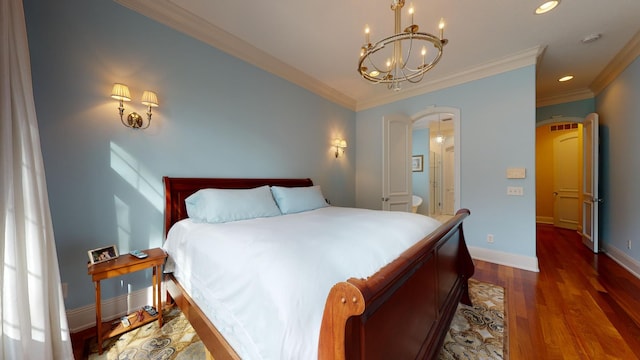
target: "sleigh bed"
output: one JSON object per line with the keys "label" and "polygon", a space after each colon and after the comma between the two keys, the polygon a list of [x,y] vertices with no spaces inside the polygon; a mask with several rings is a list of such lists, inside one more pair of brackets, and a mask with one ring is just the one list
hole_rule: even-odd
{"label": "sleigh bed", "polygon": [[[464,239],[461,222],[469,215],[469,210],[463,209],[445,224],[436,224],[434,229],[414,242],[386,265],[366,276],[340,279],[323,295],[324,305],[320,310],[319,331],[313,332],[301,331],[307,336],[319,334],[310,340],[317,345],[317,359],[431,359],[437,356],[459,301],[470,305],[467,281],[473,274],[474,267]],[[217,316],[208,316],[213,305],[203,303],[200,288],[190,284],[191,275],[180,277],[168,272],[165,283],[169,299],[179,306],[207,348],[207,356],[216,360],[250,358],[254,356],[242,355],[227,340],[224,334],[230,332],[228,323],[219,326]],[[310,188],[314,185],[310,179],[248,179],[218,178],[178,178],[164,177],[165,197],[165,235],[189,221],[184,200],[201,189],[252,189],[267,185],[289,189]],[[325,218],[325,213],[337,212],[342,219],[351,212],[362,211],[357,209],[327,207],[302,214],[275,216],[272,221],[284,221],[286,217],[311,217],[313,222]],[[340,254],[340,264],[358,261],[366,251]],[[386,212],[383,216],[405,217],[422,221],[417,214],[393,214]],[[271,335],[271,322],[263,324],[264,338]],[[303,290],[306,284],[316,284],[316,279],[295,283]],[[231,225],[239,228],[245,222],[237,222]],[[289,273],[305,273],[292,268]],[[305,235],[293,244],[307,240]],[[173,247],[176,258],[180,249]],[[251,276],[261,278],[264,274],[259,273]],[[188,226],[209,226],[189,223]],[[237,262],[248,261],[241,256]],[[168,250],[170,262],[173,253]],[[235,264],[236,259],[226,259]],[[193,278],[199,276],[194,270]],[[303,318],[300,313],[293,316]],[[368,237],[359,241],[369,241]]]}

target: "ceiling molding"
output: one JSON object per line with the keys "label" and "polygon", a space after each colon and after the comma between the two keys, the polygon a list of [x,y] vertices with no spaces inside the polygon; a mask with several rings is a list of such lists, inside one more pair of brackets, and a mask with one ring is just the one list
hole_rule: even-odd
{"label": "ceiling molding", "polygon": [[545,47],[541,46],[536,46],[507,57],[479,65],[468,69],[462,72],[430,82],[425,82],[421,85],[398,93],[390,91],[388,94],[357,103],[356,111],[360,111],[427,93],[495,75],[528,66],[536,64],[538,59],[544,51]]}
{"label": "ceiling molding", "polygon": [[541,107],[553,105],[570,102],[588,99],[592,98],[596,95],[594,93],[591,89],[585,88],[551,96],[542,98],[538,97],[536,100],[536,107]]}
{"label": "ceiling molding", "polygon": [[614,80],[636,59],[640,56],[640,31],[638,31],[622,49],[619,53],[615,55],[605,68],[600,72],[589,86],[589,88],[582,89],[542,98],[537,98],[536,106],[541,107],[582,100],[592,98],[596,96],[602,91]]}
{"label": "ceiling molding", "polygon": [[640,56],[640,31],[638,31],[622,49],[608,64],[604,69],[594,80],[589,87],[596,96],[602,91],[614,80],[636,59]]}
{"label": "ceiling molding", "polygon": [[352,110],[356,110],[356,100],[346,95],[293,67],[237,37],[214,25],[168,0],[113,0],[130,9],[208,44],[226,53],[302,87],[328,100]]}
{"label": "ceiling molding", "polygon": [[[220,50],[310,91],[330,101],[353,111],[360,111],[484,78],[538,63],[547,47],[541,46],[533,47],[507,57],[479,65],[449,76],[431,81],[424,81],[419,85],[399,92],[391,92],[362,101],[357,101],[353,98],[327,85],[218,27],[177,5],[170,0],[113,0],[130,9],[197,39]],[[627,44],[610,62],[591,84],[588,89],[582,89],[554,96],[536,99],[536,107],[545,106],[591,98],[597,95],[617,77],[632,62],[640,56],[640,30],[631,39]]]}

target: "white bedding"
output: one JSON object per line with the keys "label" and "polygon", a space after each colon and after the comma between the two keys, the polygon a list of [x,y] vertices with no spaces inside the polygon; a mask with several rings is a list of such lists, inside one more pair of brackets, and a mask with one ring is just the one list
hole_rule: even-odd
{"label": "white bedding", "polygon": [[186,219],[177,223],[171,228],[164,246],[169,255],[167,267],[215,325],[242,359],[317,359],[318,338],[325,301],[331,286],[352,277],[366,278],[397,257],[406,249],[441,225],[434,219],[413,213],[376,211],[350,208],[327,207],[302,213],[217,224],[199,223]]}

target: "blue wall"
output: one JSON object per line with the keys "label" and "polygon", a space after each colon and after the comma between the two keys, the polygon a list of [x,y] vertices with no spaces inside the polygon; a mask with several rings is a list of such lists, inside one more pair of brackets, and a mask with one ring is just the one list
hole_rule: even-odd
{"label": "blue wall", "polygon": [[[461,112],[460,127],[460,145],[456,144],[456,151],[460,150],[461,171],[460,206],[471,209],[471,216],[465,222],[465,233],[470,246],[523,256],[535,260],[536,256],[535,231],[535,65],[519,69],[359,112],[356,121],[356,132],[358,140],[356,151],[356,203],[358,207],[381,209],[382,139],[382,117],[387,114],[402,113],[409,117],[423,111],[431,105],[459,108]],[[506,179],[506,170],[510,167],[526,167],[526,179]],[[524,196],[506,196],[507,186],[523,186]],[[487,244],[487,234],[494,234],[494,244]]]}
{"label": "blue wall", "polygon": [[541,107],[536,109],[536,122],[544,121],[556,116],[567,117],[572,117],[583,118],[590,113],[595,112],[595,99],[593,98],[581,100]]}
{"label": "blue wall", "polygon": [[[355,144],[355,113],[307,91],[127,9],[109,0],[82,1],[78,0],[45,1],[25,0],[35,99],[62,281],[68,283],[67,310],[94,303],[93,285],[86,272],[87,250],[115,243],[121,252],[161,246],[163,239],[163,199],[162,176],[259,177],[310,177],[323,188],[325,195],[334,205],[351,206],[355,205],[355,173],[353,148],[348,148],[344,157],[334,158],[331,140],[336,137],[345,138],[349,144]],[[149,130],[135,131],[121,126],[116,109],[118,104],[109,97],[113,82],[127,83],[132,91],[133,102],[125,103],[126,110],[144,113],[145,108],[138,102],[144,89],[158,92],[160,107],[154,110],[153,121]],[[109,298],[150,285],[148,272],[103,283],[103,298]]]}
{"label": "blue wall", "polygon": [[[604,199],[600,207],[600,240],[606,251],[611,254],[638,274],[640,274],[640,220],[640,192],[637,187],[640,182],[640,117],[640,58],[636,58],[617,79],[596,97],[596,109],[600,116],[600,197]],[[627,248],[628,241],[632,242],[631,249]]]}

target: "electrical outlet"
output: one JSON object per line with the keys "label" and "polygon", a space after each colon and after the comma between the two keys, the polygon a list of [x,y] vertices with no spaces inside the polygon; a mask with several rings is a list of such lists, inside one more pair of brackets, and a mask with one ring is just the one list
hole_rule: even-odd
{"label": "electrical outlet", "polygon": [[494,235],[492,234],[488,234],[487,237],[487,243],[494,243]]}
{"label": "electrical outlet", "polygon": [[62,283],[62,290],[63,298],[66,299],[68,295],[68,283],[64,282],[66,283]]}
{"label": "electrical outlet", "polygon": [[522,196],[524,195],[523,191],[523,187],[508,186],[507,189],[507,195],[514,196]]}

